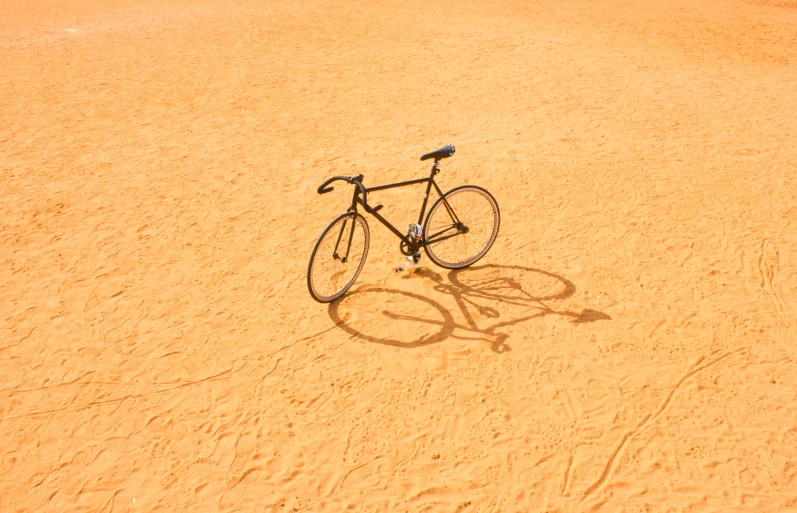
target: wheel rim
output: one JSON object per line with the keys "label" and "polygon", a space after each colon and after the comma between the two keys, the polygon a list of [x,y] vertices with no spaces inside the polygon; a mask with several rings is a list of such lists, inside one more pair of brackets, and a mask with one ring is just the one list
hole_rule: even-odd
{"label": "wheel rim", "polygon": [[[308,276],[311,291],[318,300],[324,302],[330,302],[343,295],[352,285],[363,267],[369,244],[369,234],[368,227],[360,216],[349,215],[338,218],[326,229],[319,240],[313,253]],[[347,259],[345,254],[349,236],[351,236],[351,246]],[[351,234],[352,222],[355,230]]]}
{"label": "wheel rim", "polygon": [[424,235],[431,241],[440,236],[454,235],[439,242],[427,244],[426,249],[431,259],[440,265],[451,268],[465,267],[479,260],[490,248],[496,237],[499,221],[498,207],[488,193],[475,187],[467,187],[449,192],[444,197],[462,224],[461,228],[457,226],[454,219],[449,212],[444,201],[437,202],[430,213]]}

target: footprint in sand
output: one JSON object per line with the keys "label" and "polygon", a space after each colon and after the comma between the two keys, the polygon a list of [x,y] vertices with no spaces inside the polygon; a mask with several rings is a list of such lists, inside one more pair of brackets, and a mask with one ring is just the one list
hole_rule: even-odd
{"label": "footprint in sand", "polygon": [[231,473],[235,475],[241,474],[245,470],[246,466],[254,452],[257,446],[255,433],[248,432],[241,435],[236,442],[235,449],[236,452],[235,457],[229,468]]}
{"label": "footprint in sand", "polygon": [[20,455],[17,451],[13,450],[4,454],[0,460],[0,476],[11,472],[17,465],[20,461]]}
{"label": "footprint in sand", "polygon": [[339,350],[346,356],[350,358],[359,359],[366,357],[374,353],[375,350],[373,346],[364,341],[354,338],[341,345]]}
{"label": "footprint in sand", "polygon": [[81,451],[74,456],[69,466],[64,469],[66,473],[61,480],[60,488],[64,495],[69,497],[77,495],[83,488],[86,478],[86,474],[84,468],[88,457],[86,453]]}
{"label": "footprint in sand", "polygon": [[374,379],[364,386],[361,390],[357,396],[356,400],[356,404],[361,407],[367,405],[371,399],[377,395],[380,391],[382,387],[382,382],[378,380]]}
{"label": "footprint in sand", "polygon": [[363,464],[354,468],[344,477],[342,485],[347,488],[361,488],[368,485],[368,479],[380,473],[380,469],[385,460],[383,457],[376,457]]}
{"label": "footprint in sand", "polygon": [[259,388],[257,380],[257,373],[262,371],[262,364],[257,363],[246,363],[235,370],[230,379],[230,385],[232,390],[238,391],[239,398],[243,402],[249,402],[258,392]]}
{"label": "footprint in sand", "polygon": [[288,367],[288,364],[290,360],[290,354],[279,356],[276,362],[273,366],[267,373],[262,382],[265,387],[272,387],[281,382]]}
{"label": "footprint in sand", "polygon": [[47,495],[45,492],[45,484],[41,484],[30,489],[25,497],[20,502],[16,503],[17,510],[27,511],[30,509],[37,509],[45,499]]}
{"label": "footprint in sand", "polygon": [[186,473],[184,482],[188,488],[192,490],[197,495],[210,484],[220,481],[224,477],[222,472],[218,470],[218,466],[214,465],[209,459],[200,459],[191,466]]}
{"label": "footprint in sand", "polygon": [[143,449],[151,440],[153,434],[166,423],[165,419],[161,417],[155,417],[139,431],[129,436],[126,446],[124,450],[128,452],[137,452]]}
{"label": "footprint in sand", "polygon": [[110,426],[99,422],[94,425],[92,432],[92,440],[101,446],[101,452],[106,453],[108,456],[113,457],[121,455],[124,449],[127,438],[120,436],[109,436],[109,433],[113,433],[113,428]]}
{"label": "footprint in sand", "polygon": [[523,486],[530,505],[537,505],[542,502],[554,492],[558,492],[561,490],[554,490],[558,483],[561,487],[561,481],[551,478],[561,474],[560,458],[553,458],[548,460],[543,460],[533,467],[525,469],[519,473],[517,482]]}
{"label": "footprint in sand", "polygon": [[598,427],[590,426],[582,426],[577,428],[577,433],[581,441],[589,443],[595,442],[601,439],[604,435],[604,431]]}
{"label": "footprint in sand", "polygon": [[413,440],[404,438],[396,444],[395,453],[388,458],[385,463],[385,471],[392,472],[415,456],[417,449],[417,445]]}
{"label": "footprint in sand", "polygon": [[101,441],[102,445],[102,450],[108,454],[109,456],[116,457],[120,456],[123,452],[126,439],[123,437],[110,437]]}
{"label": "footprint in sand", "polygon": [[39,458],[44,462],[52,461],[60,456],[60,440],[54,437],[48,437],[40,441],[39,445],[40,449]]}
{"label": "footprint in sand", "polygon": [[235,483],[225,492],[220,501],[220,507],[223,509],[228,509],[237,506],[245,497],[255,483],[259,480],[260,476],[259,472],[255,470],[252,470]]}
{"label": "footprint in sand", "polygon": [[127,490],[122,489],[114,492],[111,500],[110,500],[108,505],[113,513],[130,513],[136,511],[140,511],[139,504],[134,503],[133,500],[134,496],[130,494]]}
{"label": "footprint in sand", "polygon": [[[64,478],[68,476],[69,472],[64,469],[60,469],[54,468],[43,480],[40,484],[45,489],[48,496],[52,498],[56,491],[62,490],[62,486],[64,481]],[[59,496],[65,495],[62,492]]]}

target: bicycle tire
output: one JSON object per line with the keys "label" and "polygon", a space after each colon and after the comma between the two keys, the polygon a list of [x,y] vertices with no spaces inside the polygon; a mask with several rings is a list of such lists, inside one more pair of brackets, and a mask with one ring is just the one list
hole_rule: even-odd
{"label": "bicycle tire", "polygon": [[[370,245],[370,232],[367,222],[362,215],[352,212],[347,212],[334,219],[321,234],[314,247],[308,263],[307,278],[308,291],[313,299],[321,303],[330,303],[344,295],[353,285],[364,265]],[[355,251],[353,257],[344,262],[336,255],[339,244],[348,244],[343,238],[344,232],[348,238],[351,227],[350,222],[354,223],[354,229],[351,239],[352,247]],[[321,281],[324,275],[330,275],[329,286],[322,286]],[[330,264],[334,271],[330,272],[320,267]],[[340,227],[339,231],[335,231],[335,227]]]}
{"label": "bicycle tire", "polygon": [[[496,200],[485,188],[471,185],[463,185],[450,190],[437,199],[430,210],[424,223],[423,232],[424,249],[428,257],[438,266],[449,269],[458,269],[467,267],[477,262],[489,251],[496,239],[500,225],[500,211]],[[458,232],[439,242],[434,242],[436,237],[453,228]],[[456,225],[457,217],[468,230],[462,233]]]}

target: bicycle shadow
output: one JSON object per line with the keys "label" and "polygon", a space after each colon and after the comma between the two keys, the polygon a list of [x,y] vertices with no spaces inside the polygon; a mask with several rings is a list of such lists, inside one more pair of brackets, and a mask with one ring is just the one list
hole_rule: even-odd
{"label": "bicycle shadow", "polygon": [[[505,343],[510,335],[499,330],[535,319],[551,315],[567,317],[574,325],[612,319],[608,314],[590,309],[584,309],[580,312],[553,309],[547,302],[564,300],[574,295],[577,288],[573,283],[560,275],[534,268],[514,265],[486,264],[447,272],[446,277],[430,269],[423,269],[404,275],[403,280],[421,280],[422,293],[383,287],[363,287],[330,304],[327,313],[336,325],[356,339],[395,347],[416,348],[438,343],[451,338],[462,340],[482,340],[488,342],[492,350],[499,353],[512,349]],[[459,313],[463,321],[455,320],[455,312]]]}

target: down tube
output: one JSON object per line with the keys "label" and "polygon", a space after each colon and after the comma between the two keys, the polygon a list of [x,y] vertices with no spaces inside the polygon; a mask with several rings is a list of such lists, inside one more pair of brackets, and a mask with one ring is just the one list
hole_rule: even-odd
{"label": "down tube", "polygon": [[377,212],[370,212],[372,216],[373,216],[384,225],[389,229],[398,237],[403,241],[407,241],[406,237],[400,232],[388,221]]}

